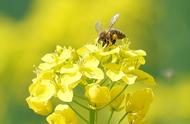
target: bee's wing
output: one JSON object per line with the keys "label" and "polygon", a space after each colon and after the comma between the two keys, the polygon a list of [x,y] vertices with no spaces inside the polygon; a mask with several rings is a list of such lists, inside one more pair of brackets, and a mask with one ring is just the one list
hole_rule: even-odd
{"label": "bee's wing", "polygon": [[115,14],[112,18],[110,22],[109,29],[110,30],[116,22],[118,19],[120,15],[118,12],[117,14]]}
{"label": "bee's wing", "polygon": [[101,32],[102,29],[101,24],[101,23],[97,21],[95,25],[95,28],[98,33]]}

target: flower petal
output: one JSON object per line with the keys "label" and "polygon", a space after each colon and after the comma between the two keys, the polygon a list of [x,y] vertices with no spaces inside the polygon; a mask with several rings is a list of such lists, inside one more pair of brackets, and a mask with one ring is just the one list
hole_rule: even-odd
{"label": "flower petal", "polygon": [[59,90],[57,93],[57,97],[61,100],[65,102],[72,102],[73,96],[73,91],[71,90],[64,90],[66,91],[62,90]]}
{"label": "flower petal", "polygon": [[79,68],[77,64],[65,64],[67,65],[63,65],[60,70],[61,75],[62,74],[67,73],[73,73],[77,72]]}
{"label": "flower petal", "polygon": [[140,81],[141,81],[147,84],[151,85],[155,85],[156,83],[153,77],[149,74],[141,70],[134,70],[129,73],[131,73],[135,75],[137,75],[137,80]]}
{"label": "flower petal", "polygon": [[128,84],[129,85],[130,85],[134,84],[137,78],[137,76],[132,74],[127,74],[121,79]]}
{"label": "flower petal", "polygon": [[48,101],[42,101],[34,97],[31,97],[31,96],[26,99],[26,100],[29,106],[29,108],[30,108],[36,113],[40,115],[49,115],[47,114],[51,113],[52,109],[52,106],[50,102]]}
{"label": "flower petal", "polygon": [[99,60],[95,57],[93,56],[89,56],[85,58],[84,61],[84,66],[87,67],[98,67],[99,63]]}
{"label": "flower petal", "polygon": [[122,71],[112,70],[111,69],[107,71],[106,74],[112,81],[117,81],[121,79],[121,78],[125,76],[125,75]]}
{"label": "flower petal", "polygon": [[54,63],[49,64],[51,63],[42,63],[37,67],[41,70],[44,71],[52,69],[56,64]]}
{"label": "flower petal", "polygon": [[103,79],[104,78],[104,74],[102,70],[98,68],[94,67],[88,67],[90,68],[86,68],[82,69],[85,70],[83,72],[86,77],[94,79]]}
{"label": "flower petal", "polygon": [[60,105],[57,105],[54,112],[47,117],[47,120],[49,124],[77,124],[77,119],[76,115],[72,109],[67,105],[62,104],[58,104]]}
{"label": "flower petal", "polygon": [[62,86],[67,86],[65,87],[71,86],[75,83],[81,79],[82,75],[80,72],[75,72],[77,73],[65,74],[61,77],[61,82]]}
{"label": "flower petal", "polygon": [[55,86],[49,81],[51,80],[40,80],[42,81],[37,81],[31,84],[29,88],[30,95],[39,99],[40,100],[46,101],[50,99],[55,93],[56,91]]}
{"label": "flower petal", "polygon": [[51,63],[55,62],[55,54],[54,53],[50,53],[45,55],[41,58],[42,61],[47,63]]}

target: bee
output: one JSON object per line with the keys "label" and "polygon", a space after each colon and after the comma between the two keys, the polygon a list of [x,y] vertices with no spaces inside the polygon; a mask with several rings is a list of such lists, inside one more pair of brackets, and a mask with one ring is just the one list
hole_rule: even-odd
{"label": "bee", "polygon": [[99,32],[99,36],[97,40],[98,43],[102,43],[102,46],[110,46],[116,43],[116,40],[120,39],[124,39],[126,36],[124,33],[117,29],[112,29],[113,25],[115,24],[118,19],[120,15],[118,14],[117,14],[113,16],[110,22],[109,28],[107,30],[101,31],[101,25],[98,21],[95,26],[97,32]]}

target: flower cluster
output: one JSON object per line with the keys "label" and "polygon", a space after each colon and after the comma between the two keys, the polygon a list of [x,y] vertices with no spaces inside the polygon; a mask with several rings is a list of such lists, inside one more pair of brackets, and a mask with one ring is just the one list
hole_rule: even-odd
{"label": "flower cluster", "polygon": [[[39,66],[35,68],[35,72],[37,76],[32,81],[32,83],[29,88],[30,96],[26,100],[29,106],[34,112],[38,114],[47,116],[47,120],[49,124],[77,124],[77,115],[82,118],[85,122],[89,123],[94,124],[94,120],[93,116],[95,116],[93,111],[100,110],[104,108],[109,106],[111,111],[119,111],[125,108],[126,112],[123,117],[120,119],[119,123],[127,116],[130,123],[135,124],[140,123],[143,119],[153,99],[153,93],[151,89],[145,89],[141,91],[138,91],[133,94],[132,95],[126,92],[126,88],[131,85],[133,85],[138,81],[142,81],[148,84],[155,84],[153,77],[149,75],[149,74],[139,69],[141,65],[145,64],[145,60],[146,52],[142,50],[131,50],[129,47],[129,42],[124,42],[120,45],[114,45],[107,47],[103,47],[99,44],[89,44],[82,47],[76,50],[70,47],[66,48],[66,47],[57,46],[55,51],[47,54],[42,57],[42,62]],[[82,87],[83,91],[83,95],[84,99],[88,101],[88,105],[82,105],[82,103],[76,102],[80,105],[88,110],[89,110],[89,120],[84,117],[74,110],[70,103],[74,102],[74,96],[77,91],[75,91],[76,87]],[[123,101],[127,101],[124,103]]]}

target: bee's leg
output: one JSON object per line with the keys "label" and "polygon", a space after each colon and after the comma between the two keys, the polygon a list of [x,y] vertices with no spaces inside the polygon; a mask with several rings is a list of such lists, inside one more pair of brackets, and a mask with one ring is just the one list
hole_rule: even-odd
{"label": "bee's leg", "polygon": [[112,44],[116,44],[115,43],[117,39],[117,35],[115,33],[112,37]]}
{"label": "bee's leg", "polygon": [[101,44],[103,42],[101,38],[98,38],[97,41],[98,44]]}
{"label": "bee's leg", "polygon": [[107,47],[106,42],[106,40],[102,41],[102,43],[103,48],[106,44]]}
{"label": "bee's leg", "polygon": [[116,40],[113,40],[112,44],[115,44]]}

